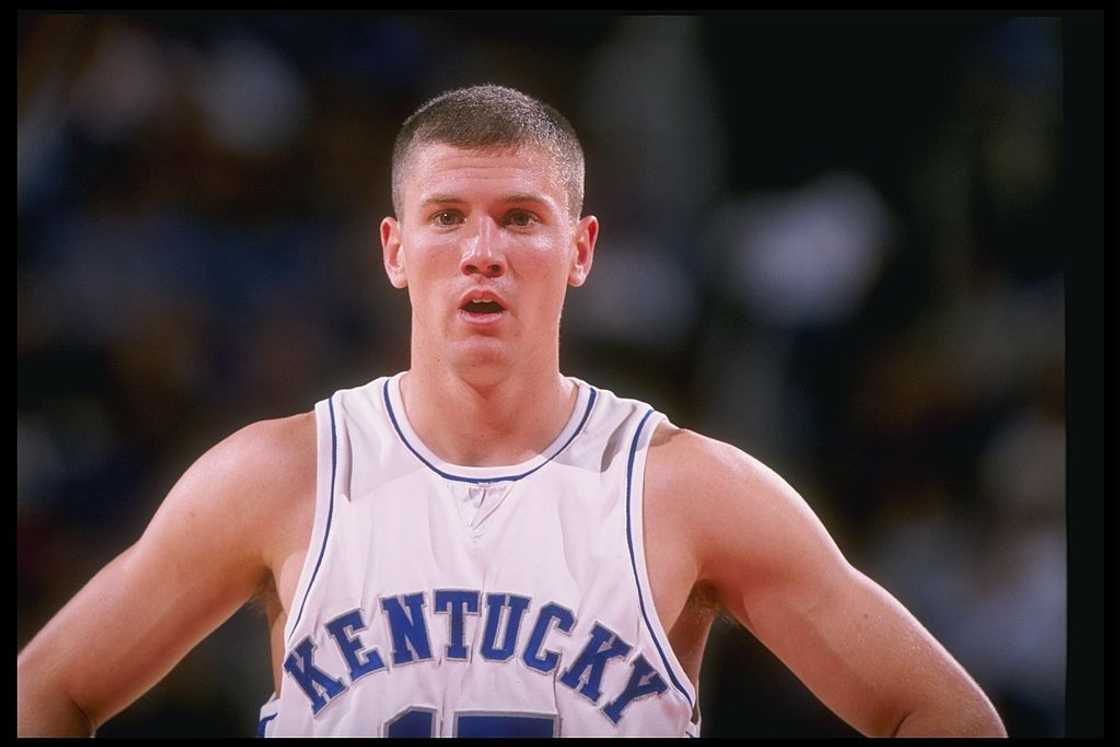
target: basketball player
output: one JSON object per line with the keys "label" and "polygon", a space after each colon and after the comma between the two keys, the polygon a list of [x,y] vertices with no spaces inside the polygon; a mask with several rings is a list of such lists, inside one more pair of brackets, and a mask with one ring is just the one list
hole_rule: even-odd
{"label": "basketball player", "polygon": [[555,110],[511,89],[484,86],[454,91],[428,103],[405,122],[393,152],[393,216],[379,224],[383,263],[392,286],[408,291],[412,308],[410,369],[335,393],[304,414],[252,424],[211,448],[177,482],[138,541],[107,565],[45,627],[18,656],[18,733],[88,735],[151,688],[194,646],[258,593],[267,599],[275,694],[261,709],[260,734],[432,736],[700,735],[697,685],[705,642],[717,607],[723,607],[768,647],[835,713],[866,735],[1005,735],[999,716],[970,676],[892,596],[849,564],[806,502],[777,474],[735,447],[675,426],[654,408],[559,372],[558,336],[566,290],[584,284],[592,267],[600,222],[581,213],[584,171],[582,149],[569,123]]}

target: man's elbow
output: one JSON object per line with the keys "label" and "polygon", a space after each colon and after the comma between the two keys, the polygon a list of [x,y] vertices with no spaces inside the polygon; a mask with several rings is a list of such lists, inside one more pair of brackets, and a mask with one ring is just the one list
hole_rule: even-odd
{"label": "man's elbow", "polygon": [[981,696],[980,700],[974,700],[966,703],[944,704],[917,709],[909,713],[900,720],[891,736],[904,737],[987,737],[996,738],[1008,736],[1002,720],[986,697]]}
{"label": "man's elbow", "polygon": [[1006,738],[1008,735],[1002,720],[991,704],[985,698],[984,702],[971,714],[971,718],[962,719],[962,724],[964,728],[962,736],[988,737],[997,738]]}
{"label": "man's elbow", "polygon": [[21,655],[17,661],[17,736],[54,737],[62,736],[81,737],[92,737],[97,727],[81,707],[60,688],[52,684],[44,675],[45,669],[35,665],[28,656]]}

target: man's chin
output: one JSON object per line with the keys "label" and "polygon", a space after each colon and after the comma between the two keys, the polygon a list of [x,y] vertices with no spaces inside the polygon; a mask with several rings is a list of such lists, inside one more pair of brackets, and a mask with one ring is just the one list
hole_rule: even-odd
{"label": "man's chin", "polygon": [[495,337],[478,335],[449,345],[446,351],[448,364],[462,375],[467,376],[500,377],[512,367],[514,357],[510,344],[506,341]]}

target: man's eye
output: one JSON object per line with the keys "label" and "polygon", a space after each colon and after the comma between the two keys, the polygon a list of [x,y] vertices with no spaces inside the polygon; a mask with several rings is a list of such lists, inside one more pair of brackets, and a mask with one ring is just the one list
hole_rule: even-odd
{"label": "man's eye", "polygon": [[507,214],[506,219],[509,224],[520,227],[526,227],[532,224],[535,220],[535,216],[527,211],[521,210],[515,210]]}
{"label": "man's eye", "polygon": [[457,211],[447,210],[436,213],[433,217],[433,219],[436,224],[442,226],[451,226],[460,223],[462,219],[461,215]]}

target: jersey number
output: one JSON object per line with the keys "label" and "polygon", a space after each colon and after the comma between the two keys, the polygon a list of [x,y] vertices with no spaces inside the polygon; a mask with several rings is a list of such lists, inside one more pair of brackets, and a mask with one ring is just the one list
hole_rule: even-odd
{"label": "jersey number", "polygon": [[[489,713],[456,713],[455,737],[529,737],[548,738],[554,736],[554,716]],[[386,736],[396,738],[434,738],[435,713],[434,709],[410,708],[386,724]]]}

